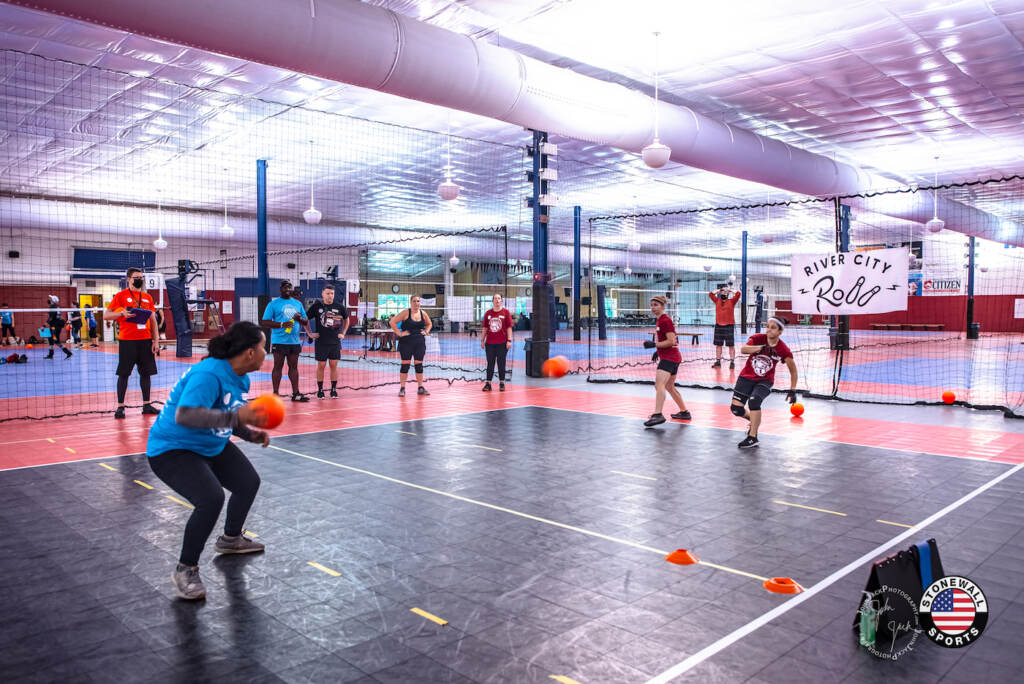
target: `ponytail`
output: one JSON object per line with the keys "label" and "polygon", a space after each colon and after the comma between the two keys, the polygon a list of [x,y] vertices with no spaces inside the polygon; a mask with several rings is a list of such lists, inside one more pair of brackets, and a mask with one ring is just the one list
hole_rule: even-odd
{"label": "ponytail", "polygon": [[230,359],[257,345],[261,342],[263,334],[261,328],[252,322],[243,321],[233,324],[227,332],[211,339],[208,344],[208,350],[209,356],[218,359]]}

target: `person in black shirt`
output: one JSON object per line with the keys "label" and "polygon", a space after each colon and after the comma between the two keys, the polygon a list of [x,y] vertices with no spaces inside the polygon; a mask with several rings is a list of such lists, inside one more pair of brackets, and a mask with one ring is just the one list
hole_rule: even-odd
{"label": "person in black shirt", "polygon": [[67,359],[71,357],[72,353],[60,339],[62,331],[67,325],[67,321],[62,316],[58,306],[59,298],[53,295],[49,295],[49,311],[47,321],[47,325],[50,330],[49,345],[49,354],[43,358],[50,359],[54,358],[54,345],[60,346]]}
{"label": "person in black shirt", "polygon": [[[338,398],[337,389],[338,374],[337,365],[340,358],[341,344],[348,330],[350,321],[347,307],[334,301],[336,288],[329,284],[322,287],[322,300],[318,300],[309,307],[307,330],[309,337],[314,340],[314,349],[317,362],[317,381],[318,391],[316,396],[321,399],[325,398],[323,385],[325,367],[329,361],[331,382],[330,397]],[[309,324],[315,324],[315,332],[312,328]]]}
{"label": "person in black shirt", "polygon": [[71,337],[78,348],[82,348],[81,330],[83,323],[83,317],[80,309],[74,309],[70,312],[69,319],[69,326],[71,334]]}

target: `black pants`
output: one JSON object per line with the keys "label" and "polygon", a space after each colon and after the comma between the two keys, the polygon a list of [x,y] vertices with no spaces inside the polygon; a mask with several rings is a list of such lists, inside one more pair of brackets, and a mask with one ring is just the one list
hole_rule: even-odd
{"label": "black pants", "polygon": [[485,350],[487,362],[486,379],[489,383],[493,376],[496,361],[498,369],[499,382],[504,382],[506,375],[506,364],[507,348],[505,343],[489,344],[485,344]]}
{"label": "black pants", "polygon": [[246,456],[235,444],[228,442],[221,453],[211,458],[186,450],[172,450],[148,459],[151,468],[158,478],[196,507],[186,525],[179,563],[191,566],[197,565],[201,553],[216,523],[225,499],[224,488],[231,492],[226,515],[224,534],[231,537],[241,534],[245,520],[260,485],[260,478]]}

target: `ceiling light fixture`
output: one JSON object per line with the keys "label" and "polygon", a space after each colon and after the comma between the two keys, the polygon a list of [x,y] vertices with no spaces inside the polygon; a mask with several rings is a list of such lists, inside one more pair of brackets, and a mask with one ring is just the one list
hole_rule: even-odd
{"label": "ceiling light fixture", "polygon": [[154,248],[158,250],[163,250],[167,248],[168,242],[162,238],[162,203],[158,199],[158,215],[157,219],[158,231],[158,237],[153,243]]}
{"label": "ceiling light fixture", "polygon": [[935,156],[935,164],[933,190],[933,218],[927,221],[926,226],[927,230],[933,233],[937,233],[943,230],[945,226],[945,221],[937,217],[938,182],[937,183],[938,163],[939,157]]}
{"label": "ceiling light fixture", "polygon": [[655,42],[655,62],[654,79],[655,91],[654,114],[654,135],[653,142],[642,149],[642,159],[647,166],[655,169],[663,167],[669,159],[671,154],[671,149],[660,142],[659,137],[660,130],[659,123],[659,42],[660,32],[654,32]]}
{"label": "ceiling light fixture", "polygon": [[461,188],[451,180],[451,172],[452,168],[451,159],[451,111],[449,108],[448,113],[448,127],[446,139],[447,149],[447,163],[445,167],[446,180],[438,185],[438,193],[443,200],[448,201],[454,200],[459,196]]}
{"label": "ceiling light fixture", "polygon": [[313,225],[319,224],[322,218],[322,212],[316,209],[314,203],[314,181],[315,175],[313,167],[314,156],[313,151],[314,141],[310,139],[310,207],[302,213],[304,221],[308,224]]}
{"label": "ceiling light fixture", "polygon": [[234,234],[234,230],[228,223],[227,196],[226,198],[226,193],[223,200],[224,208],[224,222],[219,231],[221,235],[226,238],[231,238]]}

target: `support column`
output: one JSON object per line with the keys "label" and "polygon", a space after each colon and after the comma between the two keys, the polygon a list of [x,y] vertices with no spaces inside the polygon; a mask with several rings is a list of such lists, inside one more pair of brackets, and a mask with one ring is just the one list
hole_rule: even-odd
{"label": "support column", "polygon": [[742,234],[741,282],[741,335],[747,336],[747,287],[748,231],[744,230]]}
{"label": "support column", "polygon": [[[849,206],[841,204],[840,200],[836,197],[836,218],[837,222],[836,245],[837,252],[843,253],[849,251],[849,238],[851,210]],[[850,350],[849,331],[849,315],[843,315],[832,318],[836,319],[835,336],[830,335],[831,341],[830,348],[834,350]]]}
{"label": "support column", "polygon": [[980,325],[974,322],[974,300],[976,239],[973,235],[969,237],[967,292],[966,327],[966,339],[975,340],[979,339],[979,331]]}
{"label": "support column", "polygon": [[267,161],[260,159],[257,163],[257,295],[270,296],[269,288],[267,230]]}
{"label": "support column", "polygon": [[542,365],[549,357],[551,337],[558,321],[552,320],[553,294],[548,267],[548,207],[541,205],[541,196],[547,194],[548,182],[542,178],[541,171],[547,167],[547,157],[543,152],[543,147],[547,142],[547,132],[532,131],[532,168],[526,175],[532,190],[528,203],[532,211],[533,235],[533,271],[531,331],[530,339],[527,343],[527,375],[540,378]]}
{"label": "support column", "polygon": [[444,307],[444,317],[449,326],[449,331],[455,332],[455,323],[452,317],[453,308],[454,286],[454,275],[449,267],[447,260],[442,257],[442,266],[444,281],[444,294],[445,298]]}
{"label": "support column", "polygon": [[581,340],[581,242],[581,207],[576,205],[573,211],[574,250],[573,261],[573,297],[572,301],[573,333],[574,342]]}

